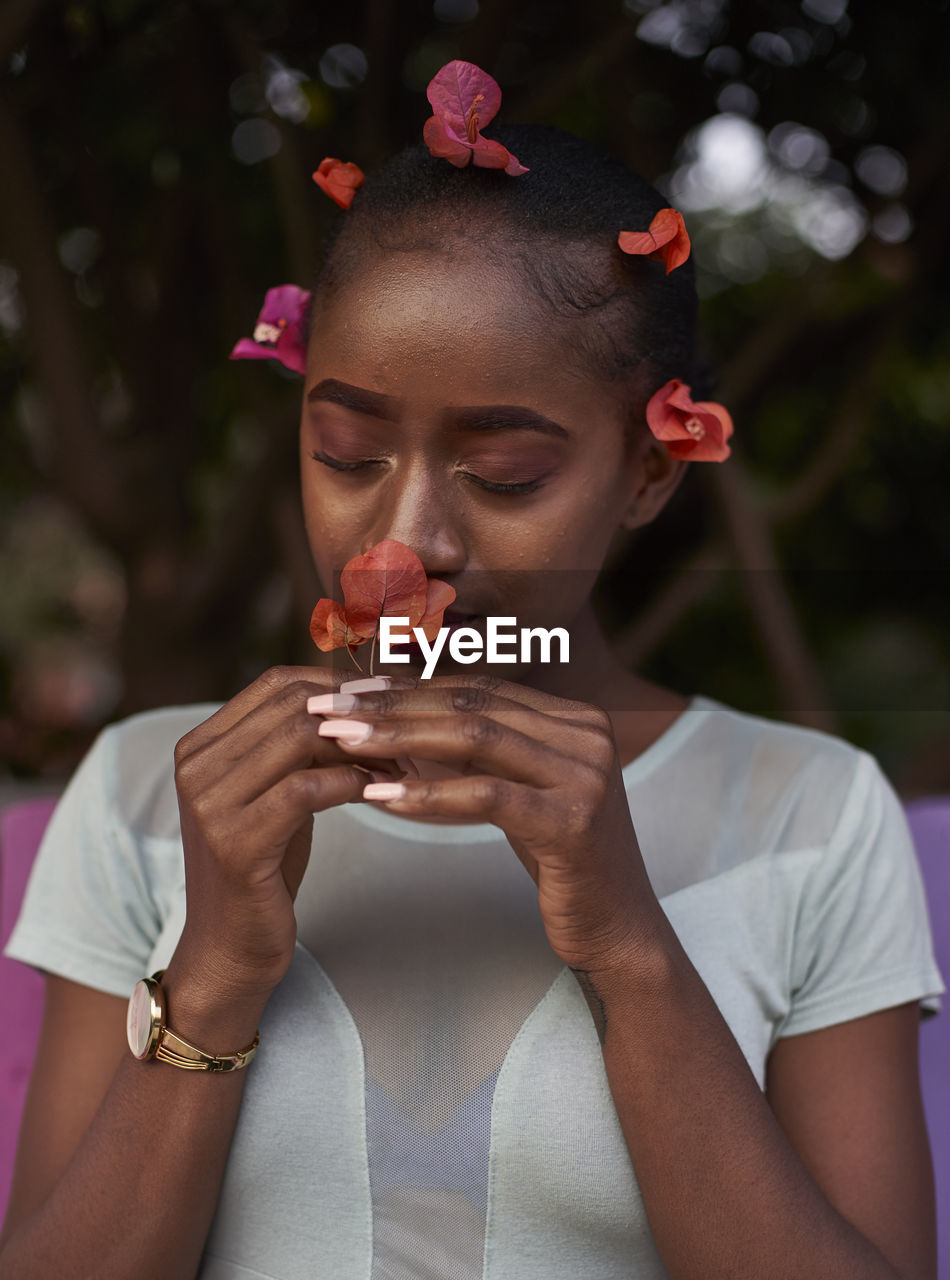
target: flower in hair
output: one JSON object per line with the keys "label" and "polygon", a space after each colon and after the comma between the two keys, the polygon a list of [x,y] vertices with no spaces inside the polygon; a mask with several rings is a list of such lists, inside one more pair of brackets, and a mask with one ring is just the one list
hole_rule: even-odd
{"label": "flower in hair", "polygon": [[276,359],[293,371],[302,374],[306,373],[306,320],[311,293],[292,285],[283,285],[268,290],[254,330],[252,338],[243,338],[234,346],[229,359]]}
{"label": "flower in hair", "polygon": [[344,162],[335,158],[325,157],[312,177],[316,184],[342,208],[348,209],[352,203],[355,192],[365,181],[365,174],[354,162]]}
{"label": "flower in hair", "polygon": [[322,598],[314,608],[310,625],[311,638],[322,652],[346,646],[352,657],[358,646],[375,639],[381,615],[408,617],[410,627],[419,627],[430,641],[435,639],[442,624],[444,611],[456,598],[455,588],[438,579],[429,579],[420,560],[410,548],[396,539],[385,539],[363,554],[352,558],[341,571],[340,581],[345,603],[341,605],[333,599]]}
{"label": "flower in hair", "polygon": [[620,231],[617,242],[623,252],[634,255],[644,255],[649,258],[661,260],[666,265],[666,274],[685,263],[690,254],[690,241],[681,212],[672,208],[663,208],[655,215],[648,230],[644,232]]}
{"label": "flower in hair", "polygon": [[721,462],[729,457],[731,450],[726,442],[733,433],[734,428],[730,414],[724,407],[714,402],[693,402],[690,397],[690,387],[678,379],[671,379],[652,396],[646,407],[646,417],[649,428],[656,438],[664,442],[671,457],[683,460]]}
{"label": "flower in hair", "polygon": [[472,162],[477,166],[503,170],[512,177],[529,171],[500,143],[483,137],[480,130],[494,118],[501,104],[501,88],[492,77],[474,64],[456,59],[441,68],[427,86],[427,97],[434,113],[424,124],[423,138],[431,154],[461,168]]}

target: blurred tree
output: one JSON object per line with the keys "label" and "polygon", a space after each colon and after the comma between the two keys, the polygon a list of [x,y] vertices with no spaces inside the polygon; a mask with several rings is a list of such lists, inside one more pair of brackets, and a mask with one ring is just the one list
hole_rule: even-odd
{"label": "blurred tree", "polygon": [[271,662],[313,660],[306,624],[317,593],[296,492],[297,383],[275,368],[227,363],[232,343],[250,330],[267,286],[310,282],[334,208],[309,179],[327,153],[371,166],[422,132],[428,78],[452,56],[478,61],[502,83],[504,119],[553,121],[606,145],[658,184],[687,215],[700,274],[706,334],[737,429],[729,466],[693,469],[659,525],[636,536],[609,567],[601,597],[621,652],[655,678],[754,710],[838,731],[876,751],[909,790],[950,788],[947,598],[950,523],[943,491],[950,434],[950,322],[947,315],[950,113],[945,74],[947,2],[901,5],[841,0],[595,0],[581,7],[558,0],[370,0],[347,6],[299,0],[73,0],[63,5],[9,0],[0,17],[0,504],[0,751],[19,774],[69,768],[105,719],[162,703],[225,699]]}

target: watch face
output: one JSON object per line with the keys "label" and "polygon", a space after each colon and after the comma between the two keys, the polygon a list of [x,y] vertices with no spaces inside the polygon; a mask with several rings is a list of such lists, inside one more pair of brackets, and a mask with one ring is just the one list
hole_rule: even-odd
{"label": "watch face", "polygon": [[153,1039],[153,1002],[149,984],[144,980],[140,980],[136,985],[130,998],[127,1015],[127,1037],[130,1048],[134,1056],[141,1058],[148,1056]]}

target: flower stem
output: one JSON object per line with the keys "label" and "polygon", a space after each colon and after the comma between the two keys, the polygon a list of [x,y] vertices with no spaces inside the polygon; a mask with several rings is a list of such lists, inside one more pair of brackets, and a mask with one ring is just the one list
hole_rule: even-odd
{"label": "flower stem", "polygon": [[378,622],[375,630],[372,643],[369,668],[370,676],[374,674],[373,668],[376,642],[379,632],[379,625]]}
{"label": "flower stem", "polygon": [[363,669],[360,665],[357,660],[354,652],[353,652],[347,644],[346,648],[354,664],[361,674],[363,674]]}

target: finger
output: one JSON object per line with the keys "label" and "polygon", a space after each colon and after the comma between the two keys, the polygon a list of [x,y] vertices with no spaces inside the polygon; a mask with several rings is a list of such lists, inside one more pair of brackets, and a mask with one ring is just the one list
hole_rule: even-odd
{"label": "finger", "polygon": [[243,720],[258,707],[277,698],[290,685],[303,682],[313,686],[313,694],[337,689],[348,673],[330,667],[277,666],[266,670],[252,683],[233,697],[215,713],[193,729],[180,740],[176,754],[177,758],[183,758],[218,738]]}
{"label": "finger", "polygon": [[407,816],[420,815],[495,823],[510,837],[542,843],[551,836],[547,829],[551,822],[551,810],[542,792],[528,785],[489,775],[473,775],[465,778],[438,780],[405,780],[399,783],[367,784],[362,793],[363,799]]}
{"label": "finger", "polygon": [[[310,680],[291,680],[278,684],[275,692],[249,709],[244,717],[219,734],[194,747],[187,755],[182,755],[183,743],[176,748],[177,775],[199,785],[217,780],[226,772],[234,770],[251,754],[257,755],[258,744],[280,727],[295,718],[300,719],[310,697],[327,692],[326,684],[316,684]],[[311,762],[305,756],[296,760],[301,767]],[[277,779],[270,776],[265,785],[269,785]]]}
{"label": "finger", "polygon": [[[355,763],[337,740],[320,734],[321,721],[303,710],[305,703],[298,699],[297,709],[278,720],[263,736],[236,751],[231,743],[227,742],[227,760],[217,759],[218,770],[205,788],[204,799],[211,808],[227,809],[247,805],[291,774],[316,768]],[[359,762],[365,769],[378,769],[392,775],[393,759],[367,751]]]}
{"label": "finger", "polygon": [[582,743],[590,725],[566,714],[552,715],[473,685],[443,685],[434,689],[422,685],[407,689],[390,689],[373,692],[335,692],[308,698],[307,709],[310,714],[332,718],[344,716],[373,721],[400,721],[414,717],[437,717],[456,714],[488,716],[542,742],[556,744],[566,750],[570,739],[575,739],[577,751],[583,751]]}
{"label": "finger", "polygon": [[341,765],[322,769],[299,770],[284,777],[245,808],[241,820],[248,830],[253,830],[261,848],[274,850],[275,857],[283,858],[287,844],[307,816],[341,804],[359,801],[367,782],[366,774],[353,765]]}
{"label": "finger", "polygon": [[500,677],[484,672],[468,675],[459,672],[441,676],[437,675],[426,680],[410,677],[399,677],[400,687],[439,688],[466,688],[478,690],[504,698],[529,708],[554,715],[567,716],[582,722],[592,719],[600,709],[582,701],[557,696],[518,682],[505,680]]}
{"label": "finger", "polygon": [[[449,764],[462,771],[487,773],[543,788],[555,785],[564,775],[565,755],[555,748],[490,717],[478,715],[461,716],[457,714],[376,721],[349,718],[322,720],[318,727],[319,735],[335,738],[349,755],[358,758],[407,756]],[[585,767],[582,761],[570,760],[570,768],[575,771]]]}

